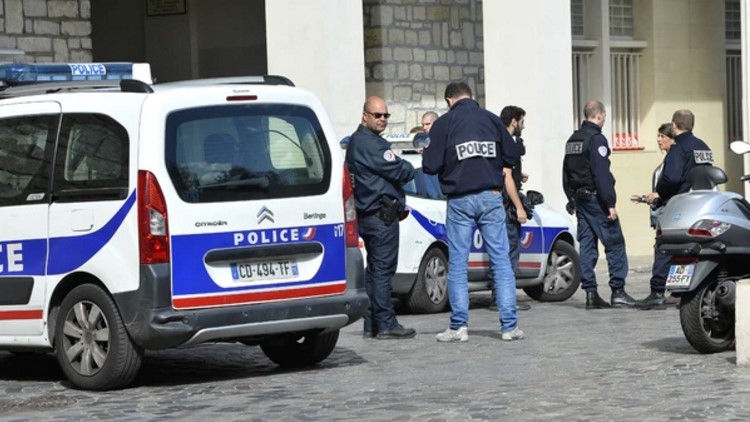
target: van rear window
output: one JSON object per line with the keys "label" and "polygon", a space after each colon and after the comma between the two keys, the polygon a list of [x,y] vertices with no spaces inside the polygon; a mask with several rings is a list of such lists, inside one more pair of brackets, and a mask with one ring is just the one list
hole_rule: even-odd
{"label": "van rear window", "polygon": [[173,112],[167,117],[166,134],[166,157],[168,170],[173,184],[182,200],[191,203],[219,202],[318,195],[328,191],[331,173],[330,152],[318,119],[312,110],[303,106],[256,104],[240,104],[189,109]]}

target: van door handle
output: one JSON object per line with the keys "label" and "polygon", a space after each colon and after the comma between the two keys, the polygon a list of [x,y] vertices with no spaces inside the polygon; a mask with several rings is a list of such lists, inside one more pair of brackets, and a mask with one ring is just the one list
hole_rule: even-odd
{"label": "van door handle", "polygon": [[205,256],[204,261],[208,264],[223,262],[233,262],[281,256],[296,256],[310,254],[319,254],[323,252],[323,248],[321,244],[317,242],[303,242],[277,245],[250,246],[237,248],[216,249],[209,251]]}

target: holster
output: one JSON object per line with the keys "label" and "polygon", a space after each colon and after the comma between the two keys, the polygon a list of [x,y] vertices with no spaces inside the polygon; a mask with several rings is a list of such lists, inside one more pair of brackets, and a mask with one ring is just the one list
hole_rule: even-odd
{"label": "holster", "polygon": [[391,198],[383,194],[378,201],[381,207],[376,214],[384,223],[386,226],[390,226],[393,222],[397,220],[399,215],[400,207],[399,200]]}
{"label": "holster", "polygon": [[575,190],[575,194],[576,198],[586,201],[588,201],[592,199],[596,194],[596,192],[588,189],[586,188],[580,188]]}

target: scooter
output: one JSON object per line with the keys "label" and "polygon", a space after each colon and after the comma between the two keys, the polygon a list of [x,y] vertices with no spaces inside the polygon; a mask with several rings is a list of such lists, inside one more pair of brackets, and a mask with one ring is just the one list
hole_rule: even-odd
{"label": "scooter", "polygon": [[[682,330],[690,345],[701,353],[714,353],[733,349],[735,340],[735,301],[736,281],[750,276],[750,205],[743,196],[730,192],[719,191],[717,186],[727,182],[727,174],[717,166],[697,166],[690,171],[687,177],[692,191],[671,197],[658,221],[656,232],[656,252],[671,255],[671,264],[666,283],[667,292],[680,298],[679,311]],[[750,152],[750,144],[735,140],[730,146],[734,153],[743,154]],[[750,180],[750,175],[744,175],[741,180]]]}

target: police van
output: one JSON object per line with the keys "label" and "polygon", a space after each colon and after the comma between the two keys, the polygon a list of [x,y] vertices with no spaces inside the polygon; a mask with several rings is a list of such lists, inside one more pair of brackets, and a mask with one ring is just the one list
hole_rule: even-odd
{"label": "police van", "polygon": [[359,319],[368,307],[352,192],[332,125],[318,98],[281,77],[226,78],[152,84],[148,64],[87,64],[16,64],[0,66],[0,350],[23,353],[54,350],[65,375],[76,388],[102,390],[126,387],[138,373],[144,350],[168,348],[230,340],[257,346],[276,364],[291,367],[319,363],[333,351],[341,328]]}

